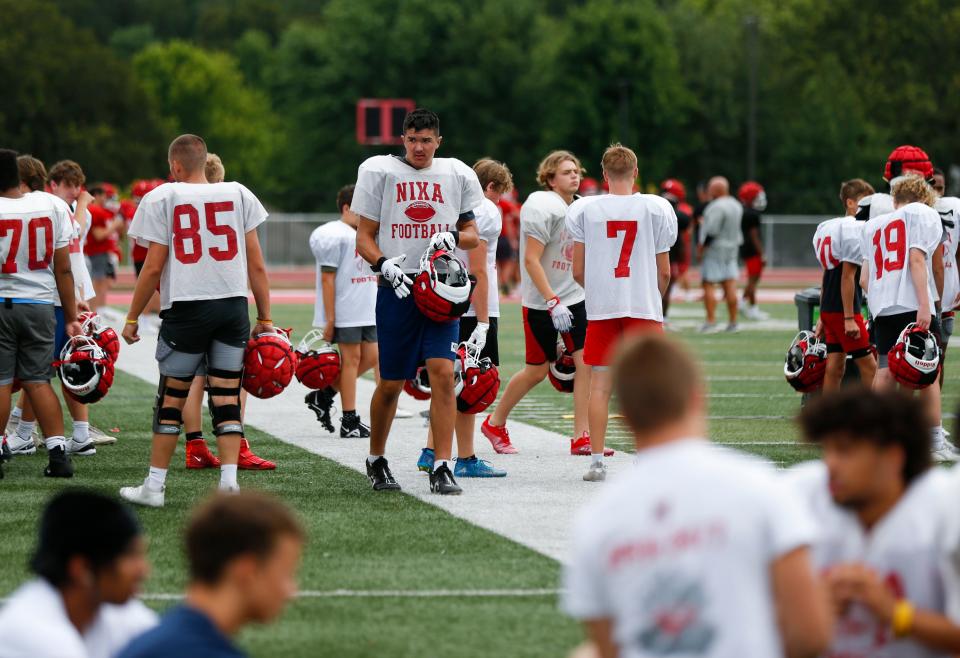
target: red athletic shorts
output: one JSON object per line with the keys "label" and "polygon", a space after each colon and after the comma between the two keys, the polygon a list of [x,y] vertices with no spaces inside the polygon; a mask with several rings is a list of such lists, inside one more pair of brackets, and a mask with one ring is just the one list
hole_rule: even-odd
{"label": "red athletic shorts", "polygon": [[613,319],[592,320],[588,321],[583,357],[585,364],[593,366],[607,366],[612,355],[623,336],[639,333],[663,331],[662,323],[653,320],[633,318],[611,318]]}
{"label": "red athletic shorts", "polygon": [[824,339],[829,353],[838,353],[842,352],[850,355],[855,358],[859,358],[872,351],[867,329],[861,315],[855,314],[854,318],[860,331],[859,338],[854,339],[847,336],[844,330],[844,317],[842,312],[822,312],[820,318],[822,322]]}
{"label": "red athletic shorts", "polygon": [[764,267],[762,256],[756,255],[757,256],[752,256],[745,259],[745,264],[748,277],[760,277]]}

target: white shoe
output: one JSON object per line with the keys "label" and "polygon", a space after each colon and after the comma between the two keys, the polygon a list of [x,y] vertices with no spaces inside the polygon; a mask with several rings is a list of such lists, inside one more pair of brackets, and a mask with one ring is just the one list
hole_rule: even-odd
{"label": "white shoe", "polygon": [[238,485],[233,485],[229,486],[219,486],[217,490],[221,493],[232,494],[239,493],[240,489]]}
{"label": "white shoe", "polygon": [[157,508],[164,507],[165,488],[162,488],[158,491],[152,489],[147,486],[146,479],[140,486],[126,487],[121,488],[119,492],[121,497],[129,502],[140,505]]}
{"label": "white shoe", "polygon": [[96,448],[93,440],[91,439],[84,443],[77,442],[75,439],[71,438],[66,441],[66,452],[68,455],[79,456],[92,456],[96,454]]}
{"label": "white shoe", "polygon": [[108,434],[97,428],[91,425],[90,424],[88,433],[91,441],[96,445],[105,445],[114,444],[118,441],[115,436]]}
{"label": "white shoe", "polygon": [[19,423],[19,421],[11,416],[8,420],[4,433],[7,437],[15,434]]}
{"label": "white shoe", "polygon": [[583,480],[589,482],[600,482],[605,481],[607,470],[605,464],[602,462],[592,462],[587,472],[583,476]]}
{"label": "white shoe", "polygon": [[22,440],[16,433],[7,436],[7,443],[11,453],[15,455],[28,455],[36,453],[36,445],[32,439]]}
{"label": "white shoe", "polygon": [[715,323],[704,322],[698,329],[699,333],[710,334],[721,332],[721,328]]}
{"label": "white shoe", "polygon": [[724,330],[727,333],[738,333],[740,330],[738,323],[729,323]]}
{"label": "white shoe", "polygon": [[954,445],[948,441],[944,441],[940,446],[932,452],[932,458],[934,462],[941,463],[954,463],[960,460],[960,453]]}
{"label": "white shoe", "polygon": [[413,418],[413,414],[411,411],[398,407],[395,414],[395,418],[402,419],[406,419]]}

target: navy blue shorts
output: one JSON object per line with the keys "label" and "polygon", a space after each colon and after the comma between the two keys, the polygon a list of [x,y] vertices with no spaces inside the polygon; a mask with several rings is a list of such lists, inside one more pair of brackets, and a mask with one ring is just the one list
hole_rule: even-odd
{"label": "navy blue shorts", "polygon": [[456,345],[459,339],[459,319],[446,323],[436,323],[426,318],[416,306],[412,294],[402,299],[397,298],[392,288],[379,286],[377,291],[376,312],[376,321],[379,344],[380,377],[386,380],[405,380],[414,378],[418,366],[427,359],[438,358],[454,360]]}
{"label": "navy blue shorts", "polygon": [[56,325],[54,353],[52,361],[60,360],[60,355],[67,341],[67,336],[65,326],[65,317],[62,307],[56,305],[55,310]]}

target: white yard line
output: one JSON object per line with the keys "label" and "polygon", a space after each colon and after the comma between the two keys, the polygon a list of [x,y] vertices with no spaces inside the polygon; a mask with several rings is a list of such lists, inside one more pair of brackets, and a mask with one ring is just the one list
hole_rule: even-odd
{"label": "white yard line", "polygon": [[[294,598],[303,599],[351,598],[509,598],[550,597],[559,595],[562,591],[558,589],[540,588],[542,589],[506,589],[462,590],[354,590],[348,589],[326,590],[299,590]],[[143,600],[166,601],[179,601],[185,598],[184,594],[178,593],[145,593],[138,597]]]}

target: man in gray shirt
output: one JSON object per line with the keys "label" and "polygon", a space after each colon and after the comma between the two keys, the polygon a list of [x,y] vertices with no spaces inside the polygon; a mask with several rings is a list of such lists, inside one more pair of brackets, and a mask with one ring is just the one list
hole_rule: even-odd
{"label": "man in gray shirt", "polygon": [[700,238],[701,275],[703,283],[706,320],[700,331],[709,333],[719,331],[716,320],[716,310],[715,285],[722,285],[729,316],[729,322],[725,331],[734,332],[738,330],[737,319],[738,307],[736,285],[738,274],[738,251],[743,239],[741,229],[743,206],[729,193],[729,181],[720,175],[709,180],[708,193],[711,200],[704,210]]}

